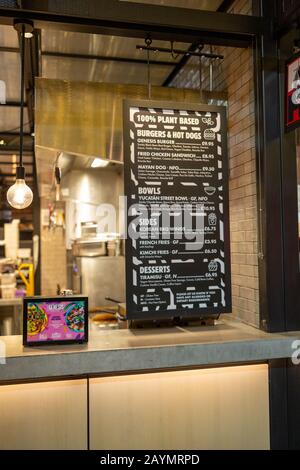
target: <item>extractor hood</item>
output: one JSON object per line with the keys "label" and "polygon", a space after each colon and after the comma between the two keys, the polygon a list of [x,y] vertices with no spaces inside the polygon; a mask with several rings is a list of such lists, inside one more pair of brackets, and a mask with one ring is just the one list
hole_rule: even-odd
{"label": "extractor hood", "polygon": [[[122,107],[124,99],[148,99],[148,86],[85,82],[78,82],[49,79],[36,78],[36,126],[35,133],[37,169],[40,194],[46,196],[47,186],[51,186],[53,170],[57,157],[61,154],[68,154],[70,161],[74,157],[107,159],[113,162],[123,162],[123,152]],[[202,92],[202,99],[198,90],[181,89],[164,87],[152,87],[152,100],[197,103],[206,102],[210,99],[221,100],[226,100],[226,93]]]}

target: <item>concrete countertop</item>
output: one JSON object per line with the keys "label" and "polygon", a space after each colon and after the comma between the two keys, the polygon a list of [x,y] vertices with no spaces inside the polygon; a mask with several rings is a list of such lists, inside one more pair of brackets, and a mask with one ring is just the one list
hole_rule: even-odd
{"label": "concrete countertop", "polygon": [[6,364],[0,364],[0,381],[26,380],[68,376],[114,374],[146,370],[173,369],[185,367],[198,367],[213,366],[240,363],[266,362],[271,359],[290,358],[294,350],[291,346],[295,340],[300,340],[300,332],[276,334],[268,334],[237,321],[222,317],[214,327],[177,327],[165,329],[125,330],[97,330],[94,326],[90,334],[90,340],[88,345],[63,346],[52,346],[23,348],[21,336],[0,337],[0,356],[5,348]]}

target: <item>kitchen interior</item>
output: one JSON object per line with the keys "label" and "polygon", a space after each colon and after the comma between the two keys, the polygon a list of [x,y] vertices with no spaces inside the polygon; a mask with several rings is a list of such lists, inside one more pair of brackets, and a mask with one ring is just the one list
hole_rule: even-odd
{"label": "kitchen interior", "polygon": [[[124,99],[152,99],[181,102],[226,104],[226,92],[213,90],[214,75],[220,72],[221,59],[202,58],[203,86],[193,89],[171,87],[172,73],[184,55],[156,51],[148,53],[142,39],[116,37],[51,30],[36,31],[28,43],[31,58],[26,64],[31,67],[31,73],[26,74],[26,98],[24,148],[24,161],[27,183],[34,193],[34,202],[28,209],[13,212],[6,201],[5,193],[14,177],[17,162],[19,110],[17,104],[20,97],[19,80],[20,69],[17,32],[10,26],[0,26],[0,44],[4,49],[0,51],[6,84],[6,105],[1,110],[2,139],[0,143],[2,191],[1,210],[2,241],[0,322],[2,335],[20,334],[22,300],[25,295],[40,295],[49,296],[64,293],[85,294],[89,299],[89,308],[94,324],[101,328],[119,328],[116,312],[124,314],[125,288],[123,168],[123,154],[122,107]],[[154,41],[156,48],[173,48],[169,41]],[[185,52],[189,47],[188,43],[176,43],[176,48]],[[211,47],[207,47],[206,53],[212,53]]]}

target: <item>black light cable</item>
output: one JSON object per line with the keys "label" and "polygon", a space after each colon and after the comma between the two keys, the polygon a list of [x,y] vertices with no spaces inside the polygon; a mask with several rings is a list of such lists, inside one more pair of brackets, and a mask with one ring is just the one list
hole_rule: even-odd
{"label": "black light cable", "polygon": [[24,119],[25,97],[25,53],[26,37],[28,38],[32,37],[33,27],[31,23],[21,22],[17,20],[14,22],[14,26],[20,37],[21,72],[20,93],[20,136],[19,159],[19,163],[16,170],[16,181],[14,185],[10,187],[7,193],[7,199],[9,204],[14,208],[19,210],[24,209],[30,206],[33,200],[33,194],[31,188],[25,183],[25,169],[23,165],[24,135]]}
{"label": "black light cable", "polygon": [[[25,93],[24,87],[25,89],[25,26],[26,25],[22,24],[21,29],[21,83],[21,95],[20,118],[20,151],[19,166],[23,168],[23,152],[24,132],[24,109],[25,101],[24,97]],[[25,176],[25,172],[24,171],[24,175],[23,180]]]}

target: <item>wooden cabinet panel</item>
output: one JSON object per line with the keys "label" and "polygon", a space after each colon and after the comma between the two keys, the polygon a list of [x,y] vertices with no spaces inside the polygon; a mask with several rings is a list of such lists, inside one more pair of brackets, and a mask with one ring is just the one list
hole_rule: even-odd
{"label": "wooden cabinet panel", "polygon": [[270,449],[269,425],[268,370],[267,365],[243,366],[200,370],[172,372],[116,377],[90,379],[90,435],[91,449],[97,450],[106,449],[230,449]]}
{"label": "wooden cabinet panel", "polygon": [[0,386],[0,450],[32,450],[45,449],[62,450],[87,449],[87,380],[81,380],[53,382]]}

